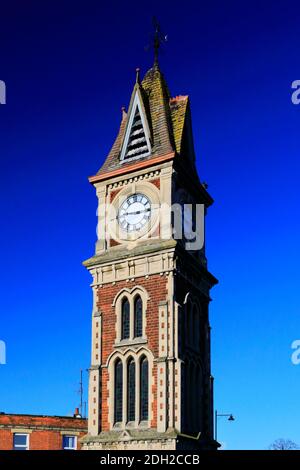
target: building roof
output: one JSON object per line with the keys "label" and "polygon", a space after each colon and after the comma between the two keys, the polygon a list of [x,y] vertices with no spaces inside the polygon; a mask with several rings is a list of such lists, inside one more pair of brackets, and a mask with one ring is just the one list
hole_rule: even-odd
{"label": "building roof", "polygon": [[86,418],[74,416],[51,415],[49,415],[31,414],[27,413],[10,413],[0,412],[0,417],[2,416],[19,417],[23,417],[42,418],[54,418],[61,419],[82,420],[86,421]]}
{"label": "building roof", "polygon": [[12,414],[0,413],[0,429],[4,427],[23,427],[25,426],[29,428],[38,426],[39,427],[44,426],[51,428],[81,429],[85,431],[87,428],[87,420],[88,419],[68,416],[35,415],[29,414]]}
{"label": "building roof", "polygon": [[149,127],[151,144],[151,152],[137,161],[141,162],[145,162],[157,159],[157,157],[173,154],[173,156],[182,154],[185,127],[190,124],[189,101],[188,96],[179,96],[172,98],[163,75],[157,63],[145,74],[141,83],[138,78],[134,87],[128,111],[128,114],[123,109],[121,122],[118,134],[114,143],[104,163],[96,175],[100,176],[105,175],[119,169],[130,170],[131,161],[121,162],[120,156],[134,98],[137,92],[141,98],[144,111],[147,119],[147,123]]}

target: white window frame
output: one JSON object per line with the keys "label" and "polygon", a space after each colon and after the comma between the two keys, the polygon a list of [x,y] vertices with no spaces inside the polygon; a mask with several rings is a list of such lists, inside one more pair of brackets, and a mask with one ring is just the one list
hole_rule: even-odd
{"label": "white window frame", "polygon": [[[62,446],[63,450],[77,450],[77,436],[70,434],[65,434],[67,435],[63,435],[62,442],[63,445]],[[66,439],[67,438],[74,438],[74,447],[64,447],[64,439]]]}
{"label": "white window frame", "polygon": [[[27,433],[21,432],[17,432],[13,434],[13,450],[16,450],[20,449],[25,450],[29,450],[29,434]],[[26,436],[26,445],[15,445],[15,436]]]}

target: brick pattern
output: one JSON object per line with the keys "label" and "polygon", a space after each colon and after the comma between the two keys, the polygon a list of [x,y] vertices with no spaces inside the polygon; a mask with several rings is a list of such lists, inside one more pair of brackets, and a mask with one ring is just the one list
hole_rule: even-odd
{"label": "brick pattern", "polygon": [[[156,359],[159,354],[159,323],[158,319],[159,303],[166,300],[167,296],[167,281],[165,277],[158,275],[154,275],[147,278],[142,278],[135,281],[134,286],[141,286],[146,290],[149,296],[146,315],[146,334],[148,342],[145,346],[150,349]],[[102,313],[102,352],[101,363],[105,365],[109,356],[114,350],[114,345],[116,337],[116,314],[115,309],[112,305],[114,297],[123,289],[133,287],[132,283],[121,281],[113,285],[108,285],[104,286],[98,290],[98,300],[97,307]],[[109,413],[108,406],[108,396],[109,392],[108,383],[109,378],[107,368],[102,368],[102,391],[101,428],[104,432],[110,429],[108,418]],[[157,423],[157,374],[156,365],[154,365],[152,370],[153,386],[152,385],[153,400],[150,406],[152,406],[152,418],[151,427],[156,427]]]}
{"label": "brick pattern", "polygon": [[153,378],[152,393],[153,399],[151,404],[149,405],[152,406],[152,416],[151,427],[153,428],[157,428],[157,366],[155,363],[153,366],[152,376]]}
{"label": "brick pattern", "polygon": [[111,238],[110,241],[110,247],[112,247],[120,245],[120,243],[114,239]]}
{"label": "brick pattern", "polygon": [[158,178],[148,181],[151,183],[159,189],[160,189],[160,178]]}
{"label": "brick pattern", "polygon": [[80,440],[87,432],[87,420],[85,419],[62,417],[41,416],[23,415],[0,415],[0,450],[13,450],[13,434],[12,430],[18,429],[18,432],[32,431],[29,434],[29,450],[62,450],[63,437],[62,432],[77,436],[77,451],[81,448]]}
{"label": "brick pattern", "polygon": [[[209,322],[208,309],[208,305],[209,299],[203,295],[200,295],[196,289],[188,280],[178,277],[176,287],[177,300],[182,306],[186,293],[188,292],[199,301],[201,309],[201,315],[199,325],[199,341],[200,349],[196,350],[188,344],[187,336],[185,333],[185,324],[184,319],[185,315],[184,308],[180,311],[178,343],[179,355],[184,364],[181,372],[182,376],[181,403],[181,426],[185,432],[191,432],[187,427],[192,425],[188,421],[188,414],[187,397],[189,397],[189,390],[186,389],[186,380],[185,376],[188,372],[189,363],[190,359],[197,363],[201,360],[201,366],[203,374],[203,383],[202,408],[204,413],[201,424],[201,431],[212,437],[212,428],[211,423],[213,412],[211,405],[210,379],[211,373],[210,350]],[[201,279],[198,280],[200,285]]]}
{"label": "brick pattern", "polygon": [[12,450],[13,446],[13,435],[10,430],[11,429],[0,429],[0,450]]}
{"label": "brick pattern", "polygon": [[121,188],[111,191],[110,196],[110,203],[112,203],[112,202],[115,198],[117,194],[121,191],[122,188]]}

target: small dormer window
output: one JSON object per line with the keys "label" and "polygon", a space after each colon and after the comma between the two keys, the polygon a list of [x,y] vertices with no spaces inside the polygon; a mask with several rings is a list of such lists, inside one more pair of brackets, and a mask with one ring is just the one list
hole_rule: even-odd
{"label": "small dormer window", "polygon": [[125,162],[138,159],[147,156],[151,153],[151,148],[149,134],[149,129],[146,116],[143,108],[139,91],[137,90],[132,104],[128,119],[128,122],[126,130],[120,157],[121,162]]}

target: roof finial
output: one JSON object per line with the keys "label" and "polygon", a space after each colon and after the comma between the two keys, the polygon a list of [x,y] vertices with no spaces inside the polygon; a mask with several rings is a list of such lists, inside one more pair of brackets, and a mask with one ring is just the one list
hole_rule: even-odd
{"label": "roof finial", "polygon": [[127,116],[126,110],[125,106],[122,106],[121,110],[122,116],[122,120],[124,120]]}
{"label": "roof finial", "polygon": [[137,67],[136,70],[136,83],[140,84],[138,83],[140,83],[140,68]]}
{"label": "roof finial", "polygon": [[157,20],[154,16],[152,22],[153,20],[154,32],[153,39],[154,59],[154,66],[158,66],[158,59],[159,49],[163,43],[167,42],[167,36],[162,33],[160,25]]}

